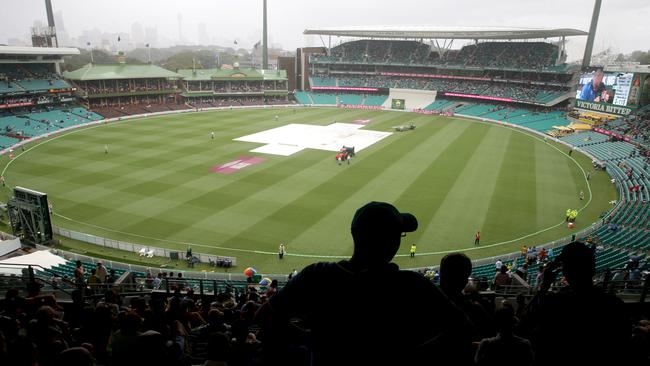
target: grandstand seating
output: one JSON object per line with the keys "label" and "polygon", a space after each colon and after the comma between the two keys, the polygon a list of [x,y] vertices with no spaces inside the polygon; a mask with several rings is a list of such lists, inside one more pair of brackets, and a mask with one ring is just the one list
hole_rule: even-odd
{"label": "grandstand seating", "polygon": [[379,106],[383,105],[387,98],[387,96],[383,95],[366,95],[364,100],[363,105],[372,106]]}
{"label": "grandstand seating", "polygon": [[544,104],[552,101],[567,94],[568,90],[564,88],[538,86],[500,82],[498,83],[472,80],[410,77],[376,76],[355,76],[335,77],[324,75],[318,75],[311,78],[312,86],[325,87],[339,86],[344,87],[360,87],[393,88],[428,90],[436,90],[440,92],[448,92],[514,99],[515,100]]}
{"label": "grandstand seating", "polygon": [[334,94],[327,94],[315,93],[310,96],[314,100],[314,104],[325,104],[336,105],[337,103],[337,96]]}
{"label": "grandstand seating", "polygon": [[102,120],[104,117],[80,107],[69,108],[55,109],[31,113],[27,112],[18,114],[6,114],[0,117],[0,130],[2,134],[0,137],[0,146],[5,149],[21,140],[14,136],[35,137],[60,129],[77,125],[82,125],[94,121]]}
{"label": "grandstand seating", "polygon": [[330,56],[320,55],[313,55],[311,62],[371,63],[388,64],[447,65],[539,69],[554,67],[559,70],[563,69],[555,65],[559,50],[557,46],[547,42],[484,42],[477,44],[466,45],[458,51],[448,52],[441,58],[437,52],[432,52],[429,45],[415,41],[375,40],[358,40],[341,44],[331,49]]}
{"label": "grandstand seating", "polygon": [[424,108],[425,110],[440,111],[444,110],[453,106],[459,102],[457,102],[444,99],[438,98],[438,99],[429,105]]}
{"label": "grandstand seating", "polygon": [[65,81],[60,79],[58,75],[54,72],[54,68],[52,64],[37,64],[22,63],[18,64],[0,64],[0,80],[5,77],[9,80],[0,82],[0,94],[6,93],[27,92],[44,91],[42,90],[69,88],[71,86]]}
{"label": "grandstand seating", "polygon": [[25,79],[23,80],[18,80],[16,83],[20,85],[25,91],[40,91],[44,90],[53,89],[69,88],[70,86],[68,83],[62,80],[54,79],[44,80],[46,79],[35,79],[31,80]]}
{"label": "grandstand seating", "polygon": [[486,104],[465,104],[465,105],[455,108],[454,113],[459,115],[463,115],[508,122],[513,124],[532,129],[537,131],[544,132],[551,130],[554,126],[559,125],[564,126],[570,124],[563,112],[557,111],[552,111],[538,112],[522,109]]}
{"label": "grandstand seating", "polygon": [[628,116],[619,118],[613,121],[610,121],[598,126],[598,127],[629,137],[632,141],[643,145],[647,148],[650,148],[650,105],[647,105]]}
{"label": "grandstand seating", "polygon": [[339,96],[339,98],[340,104],[345,105],[362,105],[363,103],[363,97],[362,95],[354,94],[344,94]]}

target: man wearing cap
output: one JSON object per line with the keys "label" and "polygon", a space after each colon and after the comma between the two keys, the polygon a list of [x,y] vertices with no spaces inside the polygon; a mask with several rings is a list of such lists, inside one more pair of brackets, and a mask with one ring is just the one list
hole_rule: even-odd
{"label": "man wearing cap", "polygon": [[[449,301],[444,294],[423,276],[412,271],[404,271],[391,261],[398,250],[403,233],[417,230],[417,220],[412,214],[401,213],[391,204],[380,202],[370,202],[356,211],[351,224],[354,249],[351,259],[338,262],[320,262],[308,266],[295,276],[258,312],[258,321],[263,328],[266,361],[270,364],[286,362],[289,334],[288,319],[300,318],[308,329],[312,365],[411,364],[423,364],[435,357],[439,359],[453,359],[455,364],[471,364],[471,328],[465,314]],[[395,301],[386,301],[387,289],[394,291]]]}

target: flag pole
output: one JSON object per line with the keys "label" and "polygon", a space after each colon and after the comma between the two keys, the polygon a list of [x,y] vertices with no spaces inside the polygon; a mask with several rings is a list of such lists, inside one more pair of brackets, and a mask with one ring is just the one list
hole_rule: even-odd
{"label": "flag pole", "polygon": [[91,64],[94,63],[93,50],[93,48],[90,42],[87,43],[87,44],[90,48],[90,54],[91,60]]}

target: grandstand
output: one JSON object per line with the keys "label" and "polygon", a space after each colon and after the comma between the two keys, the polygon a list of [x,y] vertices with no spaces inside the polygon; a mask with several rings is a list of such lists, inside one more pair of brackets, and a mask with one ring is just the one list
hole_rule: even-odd
{"label": "grandstand", "polygon": [[132,65],[121,63],[109,65],[100,65],[90,63],[77,70],[64,73],[65,78],[71,81],[77,90],[77,94],[85,106],[108,118],[120,117],[125,115],[140,114],[188,108],[181,104],[177,82],[181,77],[181,75],[152,64],[142,65]]}
{"label": "grandstand", "polygon": [[74,106],[76,88],[62,78],[59,72],[63,56],[79,54],[79,50],[67,48],[41,48],[0,46],[0,149],[5,150],[19,142],[67,128],[84,124],[102,119],[102,117],[83,108]]}
{"label": "grandstand", "polygon": [[[328,36],[353,37],[351,41],[345,41],[321,54],[311,53],[309,60],[309,90],[301,91],[297,100],[304,104],[322,104],[367,105],[362,98],[350,96],[351,91],[376,96],[377,102],[392,89],[403,89],[437,91],[438,97],[445,100],[418,109],[456,114],[508,122],[525,126],[538,131],[549,131],[555,126],[567,126],[569,122],[564,113],[557,110],[564,109],[572,97],[577,75],[576,68],[565,64],[564,41],[566,37],[584,35],[584,32],[573,30],[527,30],[493,31],[440,30],[362,29],[306,29],[305,34]],[[427,39],[476,40],[455,50],[437,43],[426,43]],[[560,42],[539,41],[552,37],[560,38]],[[501,102],[497,104],[474,103],[487,100]],[[382,39],[374,38],[379,31]]]}
{"label": "grandstand", "polygon": [[287,104],[288,98],[287,73],[283,70],[260,70],[235,67],[231,69],[182,69],[177,71],[182,77],[182,96],[187,104],[200,108],[212,107],[275,104]]}

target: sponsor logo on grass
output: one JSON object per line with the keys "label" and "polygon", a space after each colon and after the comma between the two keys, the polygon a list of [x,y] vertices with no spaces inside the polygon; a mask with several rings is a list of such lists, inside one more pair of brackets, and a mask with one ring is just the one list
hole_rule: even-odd
{"label": "sponsor logo on grass", "polygon": [[211,168],[211,172],[215,173],[224,174],[229,174],[260,163],[266,159],[259,157],[241,157],[237,159],[226,163],[221,165],[215,166]]}

